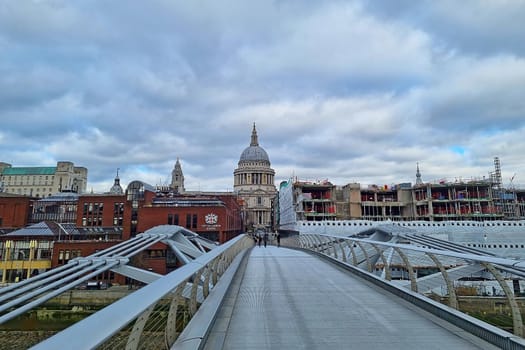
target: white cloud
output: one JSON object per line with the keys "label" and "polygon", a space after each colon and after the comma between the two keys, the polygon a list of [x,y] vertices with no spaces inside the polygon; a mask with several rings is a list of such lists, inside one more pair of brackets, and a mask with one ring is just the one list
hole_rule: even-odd
{"label": "white cloud", "polygon": [[336,3],[319,9],[304,18],[300,17],[293,18],[286,22],[281,33],[269,42],[249,44],[240,48],[238,52],[240,62],[253,74],[264,77],[282,75],[286,77],[301,79],[307,77],[313,80],[339,80],[372,81],[379,84],[395,79],[409,80],[420,79],[426,76],[431,65],[431,49],[429,39],[424,32],[401,24],[380,22],[365,13],[356,5]]}
{"label": "white cloud", "polygon": [[267,150],[278,181],[294,174],[301,178],[328,179],[337,184],[356,181],[383,184],[414,181],[417,161],[425,179],[485,176],[491,169],[494,155],[501,158],[505,178],[516,174],[516,184],[525,171],[521,155],[525,153],[523,139],[525,106],[521,94],[525,87],[525,66],[521,25],[523,7],[519,2],[491,1],[403,3],[349,1],[306,2],[291,0],[275,2],[230,0],[225,2],[204,1],[199,3],[152,0],[146,4],[134,2],[124,7],[110,2],[74,2],[54,0],[10,2],[0,8],[0,160],[17,165],[53,165],[58,160],[70,160],[89,169],[88,188],[106,192],[113,182],[116,168],[120,168],[122,186],[137,179],[153,184],[168,182],[175,159],[180,156],[188,189],[230,189],[240,153],[249,145],[252,125],[256,121],[261,146]]}

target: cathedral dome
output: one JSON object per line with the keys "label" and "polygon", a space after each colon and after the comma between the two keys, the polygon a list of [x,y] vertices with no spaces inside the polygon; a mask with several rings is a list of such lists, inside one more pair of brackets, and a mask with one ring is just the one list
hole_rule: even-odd
{"label": "cathedral dome", "polygon": [[269,158],[265,150],[259,146],[248,146],[242,153],[240,158],[240,162],[247,161],[262,161],[269,162]]}
{"label": "cathedral dome", "polygon": [[114,183],[109,192],[111,194],[115,194],[119,195],[124,193],[124,192],[120,184],[120,180],[118,174],[118,168],[117,170],[117,174],[114,180]]}
{"label": "cathedral dome", "polygon": [[251,141],[250,146],[245,149],[242,153],[240,157],[239,164],[246,162],[261,162],[265,163],[270,164],[270,161],[268,155],[264,149],[258,145],[258,139],[256,129],[254,124],[251,137]]}

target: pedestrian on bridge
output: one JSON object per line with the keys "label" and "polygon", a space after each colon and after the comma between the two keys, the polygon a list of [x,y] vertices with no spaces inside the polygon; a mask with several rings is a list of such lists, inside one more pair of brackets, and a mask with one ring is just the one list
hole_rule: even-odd
{"label": "pedestrian on bridge", "polygon": [[277,233],[276,238],[277,242],[277,246],[280,247],[280,235],[281,234]]}
{"label": "pedestrian on bridge", "polygon": [[264,233],[264,247],[268,246],[267,245],[268,237],[268,233]]}

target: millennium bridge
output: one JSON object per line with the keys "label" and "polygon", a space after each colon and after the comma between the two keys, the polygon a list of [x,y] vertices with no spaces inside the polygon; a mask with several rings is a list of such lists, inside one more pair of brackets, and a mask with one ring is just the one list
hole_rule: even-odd
{"label": "millennium bridge", "polygon": [[[181,226],[163,225],[151,229],[129,240],[87,257],[76,258],[63,266],[0,289],[0,324],[22,316],[32,309],[104,272],[112,271],[146,284],[86,318],[34,345],[32,349],[350,349],[405,349],[409,348],[442,349],[525,349],[522,316],[516,293],[507,281],[525,278],[525,261],[492,256],[485,252],[439,240],[399,228],[378,227],[364,235],[348,237],[313,234],[304,234],[282,238],[281,245],[258,246],[249,235],[240,235],[221,245],[214,245]],[[498,286],[512,317],[512,330],[503,330],[459,311],[460,296],[456,292],[457,281],[473,276],[490,277]],[[158,242],[163,242],[169,246],[183,265],[167,275],[160,275],[128,265],[131,257]]]}

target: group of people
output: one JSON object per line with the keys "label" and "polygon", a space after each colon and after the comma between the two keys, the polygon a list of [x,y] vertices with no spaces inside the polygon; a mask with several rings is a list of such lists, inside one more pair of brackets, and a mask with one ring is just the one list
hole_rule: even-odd
{"label": "group of people", "polygon": [[[265,248],[267,246],[269,238],[269,234],[266,232],[262,233],[257,233],[253,236],[255,241],[259,247],[261,247],[261,243],[263,243]],[[277,246],[280,247],[280,235],[281,234],[277,233],[275,239],[276,237]]]}

